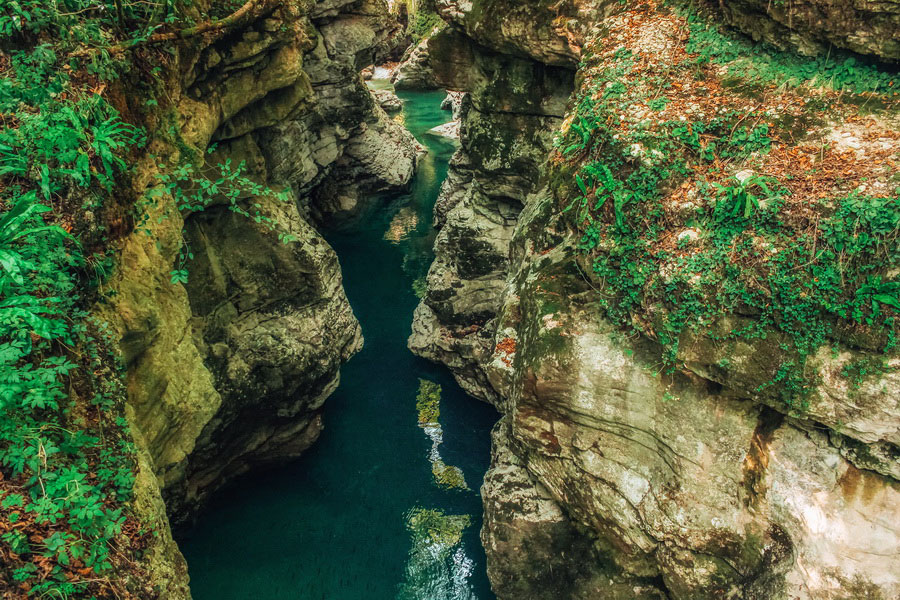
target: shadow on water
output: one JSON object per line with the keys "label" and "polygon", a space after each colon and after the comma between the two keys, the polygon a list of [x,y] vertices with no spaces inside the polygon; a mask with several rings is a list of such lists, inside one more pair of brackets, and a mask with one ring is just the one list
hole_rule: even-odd
{"label": "shadow on water", "polygon": [[[455,145],[424,132],[448,120],[449,114],[439,110],[442,92],[399,93],[406,106],[399,117],[428,149],[409,193],[382,198],[362,218],[327,236],[340,257],[346,291],[366,338],[363,350],[342,368],[340,387],[325,404],[325,429],[317,443],[299,461],[271,472],[248,477],[221,494],[179,542],[188,561],[194,600],[300,599],[359,600],[435,600],[492,599],[485,572],[484,552],[477,537],[481,526],[481,504],[478,491],[489,462],[489,431],[498,416],[491,407],[465,395],[445,370],[413,356],[405,346],[417,300],[412,283],[424,276],[432,257],[431,213]],[[422,379],[441,385],[440,402],[417,402]]]}

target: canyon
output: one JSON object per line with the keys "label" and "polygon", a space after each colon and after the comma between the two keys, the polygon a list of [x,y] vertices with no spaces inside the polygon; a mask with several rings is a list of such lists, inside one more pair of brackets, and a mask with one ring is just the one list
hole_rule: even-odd
{"label": "canyon", "polygon": [[[110,285],[115,292],[96,311],[116,330],[127,369],[128,418],[142,458],[135,501],[159,530],[149,569],[160,598],[189,598],[186,566],[170,534],[168,524],[190,521],[212,493],[245,472],[296,458],[316,440],[322,429],[321,406],[338,385],[340,365],[362,348],[361,330],[345,296],[337,256],[320,234],[317,226],[355,213],[361,196],[408,186],[420,151],[413,137],[376,105],[358,73],[389,52],[398,27],[380,1],[322,1],[305,8],[278,7],[209,45],[191,44],[179,53],[171,90],[177,145],[196,151],[212,173],[225,161],[246,165],[246,177],[268,189],[286,190],[297,202],[285,202],[273,192],[255,200],[266,220],[251,220],[231,210],[224,197],[198,214],[177,210],[175,199],[167,194],[147,208],[148,231],[137,230],[121,241],[119,267]],[[170,272],[186,246],[194,254],[185,286],[170,284]],[[154,158],[137,167],[136,191],[154,187],[157,171]],[[163,142],[155,149],[160,155],[178,150]],[[291,235],[291,243],[283,243],[278,233]]]}
{"label": "canyon", "polygon": [[[667,599],[884,599],[900,598],[900,384],[895,336],[900,129],[896,68],[900,59],[900,4],[830,0],[691,2],[587,0],[422,0],[389,7],[383,0],[251,1],[201,35],[185,34],[155,58],[160,104],[147,103],[137,75],[99,89],[147,132],[147,146],[133,152],[112,206],[83,218],[109,233],[116,264],[87,312],[107,326],[121,364],[121,418],[136,461],[126,512],[137,524],[116,543],[135,552],[125,586],[132,598],[187,600],[193,596],[182,541],[206,598],[268,586],[270,598],[305,594],[332,598]],[[272,546],[280,555],[248,576],[243,552]],[[210,0],[193,0],[193,18],[218,13]],[[361,72],[394,74],[366,83]]]}
{"label": "canyon", "polygon": [[[492,588],[499,598],[820,598],[891,597],[898,592],[896,451],[899,412],[890,371],[856,392],[830,375],[868,351],[866,345],[843,343],[837,357],[818,357],[823,379],[807,409],[798,412],[753,393],[772,370],[762,341],[724,348],[695,337],[679,347],[682,369],[669,375],[655,366],[656,339],[624,336],[598,313],[587,266],[577,260],[578,233],[555,209],[569,191],[548,163],[558,136],[572,122],[573,94],[593,76],[584,63],[584,49],[610,45],[609,34],[627,20],[638,51],[665,65],[681,22],[654,4],[621,11],[611,2],[518,3],[438,1],[435,9],[450,25],[421,42],[398,72],[398,87],[435,87],[465,92],[459,107],[462,146],[453,158],[434,211],[435,253],[408,345],[415,353],[447,366],[465,392],[493,404],[503,416],[493,434],[492,462],[482,489],[485,517],[482,533]],[[315,229],[355,210],[363,196],[408,184],[416,161],[415,142],[377,108],[356,74],[387,52],[390,26],[374,3],[318,3],[306,18],[316,32],[305,48],[243,33],[238,43],[205,49],[193,61],[196,77],[185,84],[193,145],[217,143],[216,156],[248,161],[259,180],[292,188],[298,209],[271,209],[303,243],[284,247],[223,209],[185,219],[187,238],[199,257],[185,291],[158,284],[151,302],[127,282],[159,281],[165,273],[134,275],[158,262],[124,252],[121,292],[112,312],[120,316],[136,427],[144,437],[170,513],[183,519],[220,485],[258,465],[299,455],[322,429],[318,411],[337,383],[338,366],[361,347],[359,329],[343,294],[337,260]],[[823,28],[799,6],[786,17],[749,4],[728,6],[723,21],[789,52],[818,53],[828,44],[888,60],[897,58],[884,33],[896,24],[897,14],[841,11],[841,28]],[[278,273],[277,293],[265,283]],[[724,102],[747,103],[735,92]],[[168,372],[169,382],[148,374]],[[725,351],[732,367],[720,368]]]}

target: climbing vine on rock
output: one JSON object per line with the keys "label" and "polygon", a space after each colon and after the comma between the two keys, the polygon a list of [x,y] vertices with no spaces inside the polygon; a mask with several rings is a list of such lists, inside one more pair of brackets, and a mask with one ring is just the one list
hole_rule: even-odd
{"label": "climbing vine on rock", "polygon": [[[139,559],[156,534],[132,510],[137,459],[124,411],[124,368],[118,358],[115,335],[88,313],[114,265],[104,216],[125,201],[133,158],[146,146],[146,132],[131,121],[141,120],[112,92],[138,63],[152,80],[161,69],[150,67],[159,57],[150,53],[136,62],[130,53],[197,36],[217,36],[279,3],[264,0],[248,2],[223,15],[207,16],[192,2],[116,0],[11,0],[0,7],[0,359],[0,594],[5,598],[147,598]],[[163,179],[183,210],[195,210],[214,196],[223,196],[237,211],[262,222],[267,218],[254,210],[251,196],[267,192],[229,165],[216,180],[188,172],[182,180],[170,175]],[[155,102],[149,99],[146,110],[154,110]]]}
{"label": "climbing vine on rock", "polygon": [[[235,167],[227,160],[217,165],[217,173],[212,173],[191,163],[182,163],[173,168],[161,165],[157,178],[159,185],[148,191],[147,200],[151,202],[168,195],[174,200],[176,208],[184,214],[201,212],[216,204],[224,204],[231,211],[264,226],[276,235],[281,242],[286,244],[296,240],[294,235],[280,229],[274,220],[263,212],[260,199],[269,198],[283,202],[291,201],[292,197],[290,189],[275,191],[254,181],[245,175],[245,166],[243,162]],[[189,275],[187,264],[193,258],[193,254],[182,237],[182,246],[177,263],[171,273],[172,284],[187,283]],[[141,225],[146,224],[147,214],[145,210],[141,215]],[[151,228],[144,228],[145,232],[152,235]],[[208,151],[215,151],[213,146]]]}

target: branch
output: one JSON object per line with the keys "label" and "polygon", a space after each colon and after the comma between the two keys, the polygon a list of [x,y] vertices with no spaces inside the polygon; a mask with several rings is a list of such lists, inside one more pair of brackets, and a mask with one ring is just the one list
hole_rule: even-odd
{"label": "branch", "polygon": [[115,7],[116,11],[116,16],[119,28],[124,31],[125,23],[125,16],[124,11],[121,0],[114,0]]}
{"label": "branch", "polygon": [[283,0],[247,0],[247,2],[232,14],[222,19],[203,22],[191,27],[172,32],[154,34],[143,40],[131,40],[102,49],[98,48],[85,49],[71,54],[71,58],[95,53],[101,50],[105,50],[111,54],[118,54],[140,46],[193,38],[208,33],[227,31],[246,21],[253,19],[280,4]]}
{"label": "branch", "polygon": [[245,4],[229,16],[219,20],[204,22],[192,27],[173,32],[156,34],[152,35],[143,43],[152,44],[175,40],[192,38],[205,33],[231,29],[243,21],[255,17],[278,4],[282,0],[248,0]]}

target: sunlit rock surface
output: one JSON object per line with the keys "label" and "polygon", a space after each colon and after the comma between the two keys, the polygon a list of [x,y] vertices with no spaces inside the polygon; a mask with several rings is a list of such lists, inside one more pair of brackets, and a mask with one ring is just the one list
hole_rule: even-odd
{"label": "sunlit rock surface", "polygon": [[419,42],[409,53],[405,59],[397,68],[392,77],[393,86],[399,90],[426,90],[437,89],[441,86],[436,80],[432,71],[432,63],[431,52],[429,48],[430,38],[426,37]]}
{"label": "sunlit rock surface", "polygon": [[372,94],[376,101],[382,109],[389,113],[401,110],[402,106],[402,102],[395,93],[389,90],[372,90]]}

